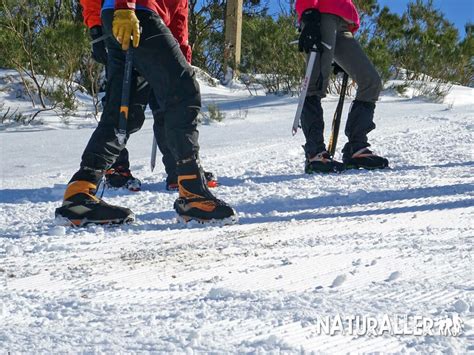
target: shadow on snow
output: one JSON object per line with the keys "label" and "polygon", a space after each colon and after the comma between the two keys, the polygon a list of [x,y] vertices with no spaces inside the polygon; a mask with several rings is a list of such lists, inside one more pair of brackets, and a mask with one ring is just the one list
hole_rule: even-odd
{"label": "shadow on snow", "polygon": [[[474,206],[474,186],[470,182],[452,185],[407,189],[376,191],[368,192],[359,190],[354,193],[332,193],[328,195],[304,199],[286,198],[269,198],[258,203],[246,203],[235,205],[236,210],[244,214],[256,214],[256,216],[240,217],[240,224],[248,224],[297,220],[311,220],[342,217],[360,217],[364,216],[419,212],[437,210],[463,208]],[[8,189],[0,190],[0,203],[9,204],[21,204],[27,202],[39,203],[60,202],[66,185],[59,184],[49,188],[27,189]],[[169,223],[175,216],[171,205],[169,211],[151,212],[138,215],[138,224],[128,227],[133,230],[153,230],[178,229],[183,227]],[[269,183],[302,178],[302,174],[287,174],[242,178],[221,178],[221,184],[229,186],[236,186],[243,183],[248,179],[255,183]],[[474,162],[465,162],[431,166],[440,168],[445,167],[472,166]],[[422,200],[430,198],[456,196],[458,201],[438,201],[428,202]],[[150,186],[145,190],[152,191],[159,190],[165,184],[157,183]],[[385,203],[400,203],[410,200],[414,200],[402,206],[384,206]],[[423,167],[401,167],[395,170],[418,169]],[[346,211],[325,211],[329,209],[339,209]],[[160,223],[152,223],[158,219]]]}

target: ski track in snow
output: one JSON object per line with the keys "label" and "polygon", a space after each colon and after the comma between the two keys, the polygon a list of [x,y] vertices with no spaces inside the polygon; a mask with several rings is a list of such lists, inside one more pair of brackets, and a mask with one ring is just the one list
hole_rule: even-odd
{"label": "ski track in snow", "polygon": [[[0,205],[0,348],[8,351],[37,352],[136,352],[140,351],[183,352],[350,352],[440,352],[463,353],[474,350],[473,292],[474,288],[472,253],[474,203],[473,106],[461,105],[446,109],[446,105],[384,96],[376,111],[377,128],[370,136],[373,148],[391,161],[390,171],[351,171],[338,175],[303,175],[302,132],[292,139],[290,131],[297,98],[279,97],[248,97],[245,92],[203,87],[204,102],[217,102],[228,117],[223,123],[200,127],[203,166],[217,174],[221,184],[215,194],[235,206],[241,220],[239,225],[221,227],[186,227],[176,224],[172,204],[177,195],[164,191],[164,173],[161,165],[152,175],[148,167],[151,138],[151,119],[129,142],[133,174],[143,180],[143,192],[104,191],[107,202],[129,206],[139,218],[134,225],[118,227],[65,228],[54,224],[53,215],[69,178],[78,166],[80,155],[92,131],[91,127],[1,132],[2,170]],[[353,315],[414,314],[437,318],[456,312],[464,319],[464,330],[460,337],[424,336],[323,336],[314,332],[317,316]],[[325,99],[327,135],[337,99]],[[346,141],[341,128],[339,151]]]}

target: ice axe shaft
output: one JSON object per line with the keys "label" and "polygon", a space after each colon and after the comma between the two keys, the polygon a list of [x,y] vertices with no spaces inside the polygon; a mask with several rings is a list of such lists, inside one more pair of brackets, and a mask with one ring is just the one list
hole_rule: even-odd
{"label": "ice axe shaft", "polygon": [[129,105],[131,85],[132,78],[133,64],[133,49],[132,47],[127,50],[125,58],[124,77],[123,77],[121,101],[119,123],[117,131],[116,129],[116,134],[119,144],[122,145],[125,143],[127,134],[127,124],[129,112]]}
{"label": "ice axe shaft", "polygon": [[314,51],[311,51],[306,70],[305,76],[303,80],[301,92],[299,98],[297,109],[293,123],[292,131],[293,137],[297,133],[304,104],[308,89],[311,76],[315,62],[316,61],[318,52]]}
{"label": "ice axe shaft", "polygon": [[331,156],[334,156],[336,149],[342,113],[344,102],[346,90],[347,88],[349,75],[344,72],[340,95],[337,107],[333,117],[332,128],[328,146],[328,151]]}
{"label": "ice axe shaft", "polygon": [[153,134],[152,148],[151,152],[150,165],[151,171],[153,172],[156,165],[157,147],[157,143],[155,135]]}
{"label": "ice axe shaft", "polygon": [[[330,50],[333,49],[331,48],[333,47],[328,44],[322,41],[321,40],[321,44],[325,47]],[[294,45],[299,43],[299,40],[296,40],[289,42],[289,44]]]}

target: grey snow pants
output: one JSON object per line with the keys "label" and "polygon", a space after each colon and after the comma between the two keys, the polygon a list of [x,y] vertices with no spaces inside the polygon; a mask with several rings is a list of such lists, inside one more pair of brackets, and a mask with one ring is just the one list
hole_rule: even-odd
{"label": "grey snow pants", "polygon": [[[321,55],[319,55],[313,70],[301,119],[302,128],[306,138],[305,149],[307,156],[312,156],[326,149],[324,142],[323,132],[324,128],[323,111],[319,100],[325,97],[332,68],[331,65],[334,60],[342,68],[343,68],[358,85],[355,101],[370,103],[373,107],[378,98],[383,84],[375,68],[349,29],[347,22],[339,16],[323,13],[321,17],[321,37],[323,42],[329,45],[331,49],[325,47]],[[374,128],[373,119],[373,111],[360,115],[353,115],[346,126],[346,136],[356,141],[367,141],[366,134]]]}

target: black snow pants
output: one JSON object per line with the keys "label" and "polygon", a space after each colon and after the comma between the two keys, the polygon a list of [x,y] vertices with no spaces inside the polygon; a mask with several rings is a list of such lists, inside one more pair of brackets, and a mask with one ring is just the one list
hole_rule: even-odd
{"label": "black snow pants", "polygon": [[[164,129],[168,145],[176,162],[192,159],[197,159],[199,150],[198,139],[197,118],[201,105],[199,86],[196,80],[194,71],[183,55],[177,42],[168,28],[157,14],[149,11],[137,10],[136,14],[143,30],[138,48],[134,48],[134,67],[145,79],[150,85],[153,90],[157,105],[163,113]],[[125,54],[122,50],[120,45],[112,35],[106,41],[108,52],[108,58],[107,103],[98,126],[92,135],[82,156],[81,169],[72,177],[71,181],[84,180],[97,184],[105,170],[113,165],[125,145],[119,143],[115,133],[118,126],[125,58]],[[112,34],[113,10],[104,10],[102,14],[103,28],[105,33]],[[131,133],[139,129],[143,123],[130,116],[127,125],[127,133]],[[134,98],[133,91],[130,99],[132,105]]]}
{"label": "black snow pants", "polygon": [[[165,113],[157,103],[153,90],[150,90],[150,86],[143,78],[143,82],[138,80],[137,85],[132,88],[132,92],[136,90],[134,103],[130,108],[130,116],[137,116],[133,118],[141,127],[145,119],[145,110],[148,103],[152,112],[154,121],[153,126],[154,135],[159,149],[162,155],[162,161],[164,165],[166,174],[167,174],[170,181],[177,181],[176,166],[176,162],[168,145],[164,123]],[[130,167],[129,153],[127,148],[124,148],[120,153],[117,159],[111,168],[120,169],[129,169]]]}

